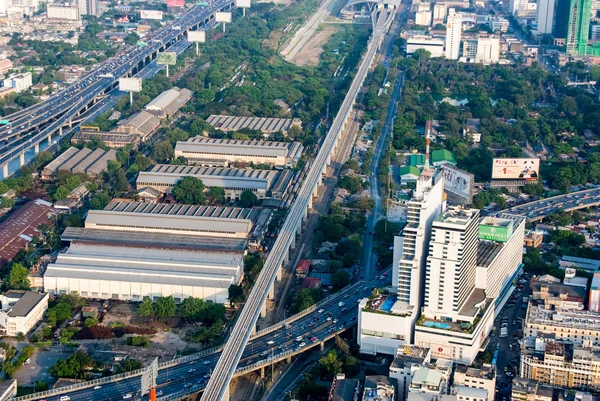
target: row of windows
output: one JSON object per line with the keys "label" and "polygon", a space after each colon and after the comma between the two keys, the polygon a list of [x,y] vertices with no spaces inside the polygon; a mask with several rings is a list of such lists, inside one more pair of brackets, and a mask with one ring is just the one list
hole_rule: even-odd
{"label": "row of windows", "polygon": [[[175,185],[173,184],[158,183],[142,182],[138,182],[135,184],[139,187],[144,187],[146,186],[164,188],[171,188]],[[234,187],[223,187],[225,191],[226,190],[241,191],[249,190],[253,192],[257,191],[258,190],[254,188]]]}
{"label": "row of windows", "polygon": [[246,154],[241,154],[226,152],[210,151],[212,152],[190,151],[181,151],[181,153],[188,154],[205,154],[212,155],[210,154],[218,155],[231,156],[250,157],[271,158],[277,158],[281,156],[260,155]]}
{"label": "row of windows", "polygon": [[96,226],[102,226],[124,228],[146,229],[157,230],[182,231],[199,232],[213,233],[228,234],[235,235],[237,232],[227,231],[214,230],[198,229],[172,228],[158,227],[146,226],[132,225],[112,224],[100,223],[96,223]]}
{"label": "row of windows", "polygon": [[405,336],[396,334],[378,331],[369,330],[365,329],[362,329],[361,332],[364,335],[368,335],[383,338],[395,339],[400,340],[405,340]]}

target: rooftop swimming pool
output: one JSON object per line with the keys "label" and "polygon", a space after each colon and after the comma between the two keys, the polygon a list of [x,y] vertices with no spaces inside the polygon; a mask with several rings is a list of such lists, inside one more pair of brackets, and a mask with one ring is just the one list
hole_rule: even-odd
{"label": "rooftop swimming pool", "polygon": [[441,322],[429,321],[427,321],[423,323],[424,326],[433,328],[446,329],[450,329],[451,326],[449,324]]}
{"label": "rooftop swimming pool", "polygon": [[383,311],[390,312],[394,304],[397,300],[397,297],[393,296],[394,297],[388,297],[381,306],[380,310],[381,309]]}

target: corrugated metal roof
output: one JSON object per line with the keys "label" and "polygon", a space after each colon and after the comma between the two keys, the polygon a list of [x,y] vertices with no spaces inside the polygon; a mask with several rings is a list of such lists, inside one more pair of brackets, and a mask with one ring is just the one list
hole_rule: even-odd
{"label": "corrugated metal roof", "polygon": [[174,89],[170,89],[163,92],[146,105],[145,108],[147,110],[162,111],[178,98],[180,95],[179,91]]}

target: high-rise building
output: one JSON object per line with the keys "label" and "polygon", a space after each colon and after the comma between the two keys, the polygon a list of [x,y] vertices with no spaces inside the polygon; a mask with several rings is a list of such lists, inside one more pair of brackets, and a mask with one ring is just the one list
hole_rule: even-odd
{"label": "high-rise building", "polygon": [[80,10],[81,15],[87,15],[98,16],[99,14],[99,7],[98,0],[78,0],[78,3]]}
{"label": "high-rise building", "polygon": [[592,0],[571,0],[568,14],[569,18],[567,30],[566,53],[569,55],[586,55],[588,52],[588,41],[590,25]]}
{"label": "high-rise building", "polygon": [[571,0],[557,0],[556,3],[555,14],[555,18],[554,25],[552,33],[555,39],[559,39],[566,40],[569,21],[569,13]]}
{"label": "high-rise building", "polygon": [[32,86],[32,72],[24,72],[26,73],[11,76],[3,80],[3,87],[10,87],[15,88],[16,92],[18,93],[27,89]]}
{"label": "high-rise building", "polygon": [[450,9],[450,11],[447,19],[446,34],[446,44],[445,55],[447,59],[454,60],[458,60],[460,53],[460,49],[462,26],[462,15],[454,12],[454,9]]}
{"label": "high-rise building", "polygon": [[552,33],[552,31],[554,16],[555,0],[538,0],[536,14],[537,31],[543,34],[548,34]]}
{"label": "high-rise building", "polygon": [[429,26],[431,25],[432,17],[432,13],[429,9],[424,11],[420,11],[415,14],[415,23],[416,25],[425,26]]}
{"label": "high-rise building", "polygon": [[77,21],[81,20],[79,6],[77,5],[71,5],[55,3],[53,4],[48,4],[47,9],[47,14],[49,19],[51,19]]}
{"label": "high-rise building", "polygon": [[479,210],[473,209],[451,208],[449,211],[437,217],[433,222],[425,282],[424,314],[438,320],[452,319],[462,308],[475,286],[478,239],[478,232]]}
{"label": "high-rise building", "polygon": [[446,21],[445,20],[447,12],[447,8],[446,4],[441,3],[437,3],[434,5],[433,12],[433,22],[434,24],[443,23]]}
{"label": "high-rise building", "polygon": [[392,284],[396,291],[394,295],[381,295],[372,299],[363,299],[359,304],[358,325],[359,329],[358,342],[362,353],[374,354],[379,353],[395,355],[398,346],[413,343],[413,330],[421,309],[423,300],[423,288],[426,260],[432,221],[444,208],[443,176],[442,171],[424,170],[416,182],[416,188],[411,199],[408,203],[407,224],[394,240]]}

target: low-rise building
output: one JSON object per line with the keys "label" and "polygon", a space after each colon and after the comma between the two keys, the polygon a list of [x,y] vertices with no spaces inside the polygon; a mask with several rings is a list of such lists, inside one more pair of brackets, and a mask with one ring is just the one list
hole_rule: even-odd
{"label": "low-rise building", "polygon": [[431,361],[429,349],[410,345],[404,345],[397,348],[396,355],[389,368],[389,377],[396,379],[398,383],[398,400],[405,400],[408,395],[413,375],[422,367],[429,365]]}
{"label": "low-rise building", "polygon": [[145,106],[145,110],[157,116],[158,118],[163,119],[172,116],[191,99],[193,92],[185,88],[181,89],[177,87],[174,87],[163,92]]}
{"label": "low-rise building", "polygon": [[371,376],[366,376],[365,378],[363,396],[362,401],[392,401],[396,400],[397,388],[397,383],[395,379],[386,376],[378,375]]}
{"label": "low-rise building", "polygon": [[359,379],[347,379],[343,373],[338,373],[334,378],[332,384],[329,394],[328,401],[357,401],[360,396],[360,390],[361,388]]}
{"label": "low-rise building", "polygon": [[116,161],[116,152],[112,149],[105,151],[99,148],[92,152],[89,148],[79,149],[72,147],[64,152],[47,165],[42,169],[42,179],[48,180],[53,179],[57,172],[63,170],[67,170],[74,173],[86,173],[90,178],[94,179],[98,178],[103,171],[107,169],[109,160]]}
{"label": "low-rise building", "polygon": [[537,300],[542,300],[548,309],[551,306],[558,309],[577,310],[583,310],[586,292],[586,287],[582,287],[578,285],[571,285],[563,283],[558,279],[549,275],[545,275],[531,280],[530,286],[532,293],[532,299]]}
{"label": "low-rise building", "polygon": [[294,168],[302,155],[303,146],[300,142],[294,142],[254,141],[209,138],[198,136],[185,141],[178,141],[175,148],[175,157],[183,156],[191,164],[213,166],[215,160],[229,163],[262,164],[273,166],[279,168]]}
{"label": "low-rise building", "polygon": [[160,119],[153,114],[145,110],[143,110],[120,122],[113,132],[119,133],[132,134],[139,136],[141,142],[148,140],[156,131],[160,125]]}
{"label": "low-rise building", "polygon": [[521,377],[534,380],[554,386],[558,386],[573,389],[579,389],[587,391],[600,391],[600,354],[591,348],[560,340],[537,341],[535,348],[525,347],[522,351],[520,367]]}
{"label": "low-rise building", "polygon": [[422,49],[430,52],[432,58],[444,56],[444,39],[431,36],[427,35],[419,34],[421,35],[413,35],[406,39],[406,54],[414,54],[417,50]]}
{"label": "low-rise building", "polygon": [[449,390],[450,380],[452,372],[452,361],[440,358],[433,364],[425,365],[416,370],[412,375],[409,387],[409,393],[422,393],[434,395],[439,397],[443,395],[448,394]]}
{"label": "low-rise building", "polygon": [[13,75],[3,80],[3,87],[9,87],[14,88],[17,93],[21,92],[27,89],[32,86],[32,72],[26,72],[21,74]]}
{"label": "low-rise building", "polygon": [[0,330],[5,336],[13,337],[20,333],[26,334],[42,319],[44,314],[48,307],[48,301],[49,295],[44,293],[11,291],[0,296],[2,307],[0,314]]}
{"label": "low-rise building", "polygon": [[457,385],[472,388],[481,389],[486,391],[488,396],[495,394],[496,384],[496,367],[492,365],[485,365],[478,369],[467,366],[467,365],[460,364],[456,366],[454,374],[454,385]]}
{"label": "low-rise building", "polygon": [[514,378],[512,383],[511,396],[512,401],[554,401],[555,389],[549,385],[525,378]]}
{"label": "low-rise building", "polygon": [[297,118],[291,119],[275,118],[253,117],[244,117],[221,115],[210,115],[206,121],[217,130],[228,132],[234,132],[246,128],[252,130],[261,131],[264,137],[267,138],[273,134],[279,132],[286,136],[287,136],[290,129],[295,126],[301,128],[302,124],[301,120]]}
{"label": "low-rise building", "polygon": [[139,135],[133,133],[121,132],[104,132],[95,130],[83,129],[72,135],[71,142],[75,144],[80,143],[88,143],[97,140],[101,141],[108,146],[112,148],[123,148],[128,145],[136,147],[139,141],[140,137]]}

